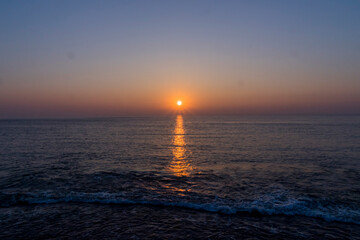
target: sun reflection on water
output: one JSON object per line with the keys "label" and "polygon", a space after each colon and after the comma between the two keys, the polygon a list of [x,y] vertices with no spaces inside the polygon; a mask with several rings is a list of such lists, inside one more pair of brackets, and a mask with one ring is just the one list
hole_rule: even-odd
{"label": "sun reflection on water", "polygon": [[173,146],[172,149],[173,158],[170,164],[170,170],[172,171],[175,176],[189,176],[191,172],[193,169],[188,159],[187,158],[188,151],[186,147],[185,135],[185,131],[183,123],[183,119],[182,115],[178,115],[176,119],[176,125],[174,131],[174,135],[172,143]]}

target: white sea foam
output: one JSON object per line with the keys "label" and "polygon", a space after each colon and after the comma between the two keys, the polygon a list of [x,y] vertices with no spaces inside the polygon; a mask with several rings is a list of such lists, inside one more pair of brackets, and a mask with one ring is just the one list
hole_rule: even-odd
{"label": "white sea foam", "polygon": [[61,195],[49,192],[43,192],[41,193],[11,194],[1,194],[1,207],[7,207],[22,204],[42,204],[65,203],[92,203],[109,204],[138,205],[170,207],[177,207],[218,213],[227,214],[236,214],[243,213],[269,215],[287,215],[291,216],[295,215],[311,217],[321,218],[327,221],[336,221],[360,224],[360,210],[342,206],[326,206],[316,201],[306,198],[294,198],[284,197],[282,193],[271,193],[261,196],[256,199],[252,200],[233,202],[226,202],[226,199],[218,199],[214,202],[209,203],[205,202],[194,202],[187,199],[177,198],[165,198],[149,199],[143,198],[139,199],[126,197],[121,193],[115,193],[99,192],[95,193],[71,192],[67,194]]}

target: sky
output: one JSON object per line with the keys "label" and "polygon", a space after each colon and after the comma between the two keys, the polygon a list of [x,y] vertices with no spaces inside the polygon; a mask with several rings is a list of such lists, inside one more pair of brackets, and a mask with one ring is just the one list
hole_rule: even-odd
{"label": "sky", "polygon": [[263,1],[211,1],[187,0],[107,1],[75,0],[71,1],[1,0],[0,5],[0,118],[82,117],[155,115],[173,113],[177,109],[176,100],[182,100],[184,111],[193,114],[360,114],[360,1],[305,0]]}

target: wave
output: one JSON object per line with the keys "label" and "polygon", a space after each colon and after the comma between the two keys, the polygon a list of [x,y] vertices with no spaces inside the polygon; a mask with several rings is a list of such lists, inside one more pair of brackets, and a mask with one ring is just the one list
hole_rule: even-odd
{"label": "wave", "polygon": [[254,200],[241,201],[234,203],[226,203],[220,200],[209,203],[201,202],[192,202],[188,200],[180,199],[176,198],[172,199],[135,199],[127,198],[123,193],[114,193],[100,192],[94,193],[72,192],[67,194],[61,195],[51,192],[44,192],[40,193],[0,193],[0,207],[9,207],[22,205],[41,204],[66,203],[86,203],[107,204],[130,205],[138,205],[164,207],[176,207],[209,212],[226,214],[231,215],[244,213],[258,215],[273,215],[302,216],[320,218],[327,221],[335,221],[349,223],[360,224],[360,210],[339,205],[335,206],[329,206],[307,198],[290,198],[280,201],[278,194],[271,193]]}

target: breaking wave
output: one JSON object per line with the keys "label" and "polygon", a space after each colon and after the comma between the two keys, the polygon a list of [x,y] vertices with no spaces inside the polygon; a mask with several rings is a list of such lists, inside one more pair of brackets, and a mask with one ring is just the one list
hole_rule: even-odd
{"label": "breaking wave", "polygon": [[245,200],[236,202],[218,198],[212,202],[195,202],[188,199],[174,197],[161,199],[130,198],[121,193],[115,193],[99,192],[95,193],[73,192],[61,195],[51,192],[43,192],[39,193],[0,193],[0,207],[8,207],[21,205],[42,204],[65,203],[85,203],[108,204],[153,206],[164,207],[176,207],[203,211],[216,213],[229,214],[239,214],[244,213],[258,215],[284,215],[293,216],[295,215],[320,218],[327,221],[333,221],[360,224],[360,210],[340,205],[333,206],[326,204],[307,198],[284,198],[282,194],[276,193],[271,193],[259,197],[253,200]]}

